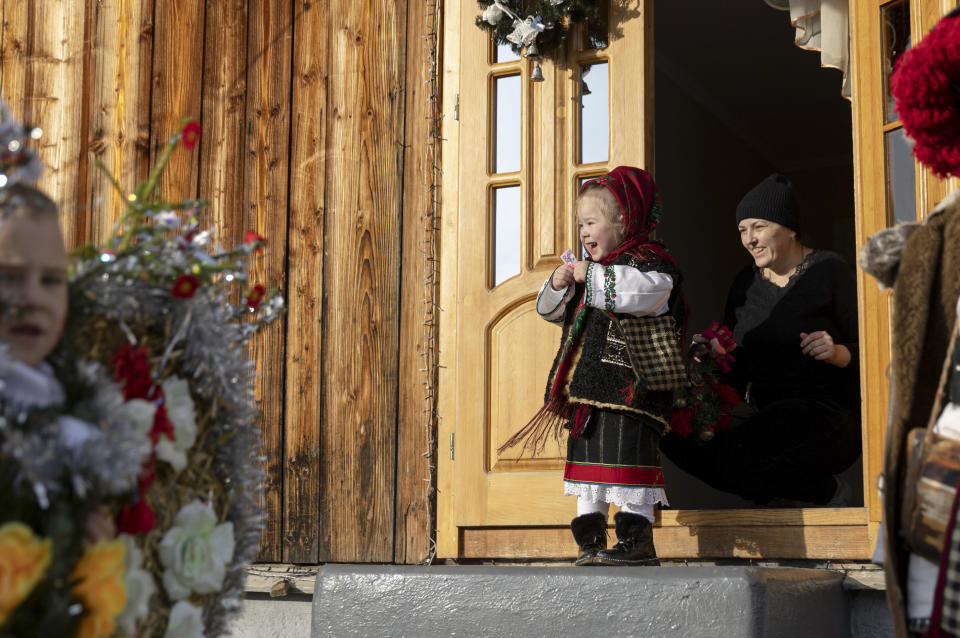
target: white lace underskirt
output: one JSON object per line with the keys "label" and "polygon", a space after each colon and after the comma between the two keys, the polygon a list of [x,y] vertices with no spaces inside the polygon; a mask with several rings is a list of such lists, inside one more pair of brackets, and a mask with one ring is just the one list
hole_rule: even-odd
{"label": "white lace underskirt", "polygon": [[600,502],[612,503],[620,507],[627,504],[638,505],[644,505],[660,503],[664,505],[669,505],[665,490],[661,488],[635,487],[628,487],[612,485],[602,485],[564,480],[564,495],[573,495],[593,503]]}

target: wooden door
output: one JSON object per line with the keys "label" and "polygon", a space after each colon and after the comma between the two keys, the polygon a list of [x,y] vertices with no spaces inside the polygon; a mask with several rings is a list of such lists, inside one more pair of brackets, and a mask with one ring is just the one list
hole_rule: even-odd
{"label": "wooden door", "polygon": [[565,526],[575,514],[575,499],[562,497],[561,471],[565,442],[553,442],[539,457],[518,459],[518,449],[499,456],[495,450],[534,415],[542,403],[548,371],[559,342],[559,329],[537,317],[535,295],[568,247],[578,252],[572,204],[579,182],[586,177],[602,174],[621,164],[648,166],[651,151],[652,101],[645,85],[652,80],[648,64],[651,0],[610,12],[620,36],[601,49],[570,43],[567,69],[544,63],[542,83],[530,79],[532,63],[494,45],[474,23],[479,5],[471,0],[445,3],[445,44],[444,190],[441,283],[443,313],[441,320],[440,439],[438,514],[438,556],[464,556],[464,544],[480,544],[476,552],[496,556],[517,551],[497,544],[503,529]]}

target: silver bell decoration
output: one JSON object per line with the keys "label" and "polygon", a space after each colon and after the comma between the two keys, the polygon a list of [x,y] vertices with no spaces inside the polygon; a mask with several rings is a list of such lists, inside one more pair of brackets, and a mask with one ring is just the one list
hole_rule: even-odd
{"label": "silver bell decoration", "polygon": [[530,79],[535,82],[542,82],[544,79],[540,63],[535,61],[533,69],[531,73]]}
{"label": "silver bell decoration", "polygon": [[535,40],[525,48],[524,56],[534,62],[534,66],[531,73],[530,79],[535,82],[542,82],[544,78],[540,64],[540,56]]}

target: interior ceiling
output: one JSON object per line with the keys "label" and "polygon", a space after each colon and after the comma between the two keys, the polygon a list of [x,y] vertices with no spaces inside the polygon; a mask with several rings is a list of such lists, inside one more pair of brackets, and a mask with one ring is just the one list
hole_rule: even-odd
{"label": "interior ceiling", "polygon": [[773,9],[762,0],[737,0],[722,2],[711,0],[656,0],[655,7],[655,66],[776,167],[785,172],[820,166],[852,163],[851,117],[850,102],[841,96],[842,75],[840,71],[821,67],[819,52],[800,49],[794,43],[795,29],[790,25],[788,12]]}

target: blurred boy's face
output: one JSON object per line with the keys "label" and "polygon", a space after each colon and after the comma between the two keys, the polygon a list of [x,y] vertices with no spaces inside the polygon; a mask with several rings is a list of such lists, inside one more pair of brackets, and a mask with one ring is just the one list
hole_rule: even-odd
{"label": "blurred boy's face", "polygon": [[36,365],[50,353],[60,338],[67,314],[67,261],[62,236],[56,216],[50,215],[39,215],[33,218],[14,216],[0,222],[0,322],[0,341],[9,345],[11,353],[15,358],[29,365]]}

